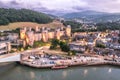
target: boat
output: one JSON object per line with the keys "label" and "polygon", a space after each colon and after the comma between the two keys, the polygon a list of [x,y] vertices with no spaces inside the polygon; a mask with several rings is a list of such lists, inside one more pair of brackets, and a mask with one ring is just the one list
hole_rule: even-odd
{"label": "boat", "polygon": [[56,66],[52,66],[51,69],[63,69],[68,67],[69,66],[61,65],[54,65]]}

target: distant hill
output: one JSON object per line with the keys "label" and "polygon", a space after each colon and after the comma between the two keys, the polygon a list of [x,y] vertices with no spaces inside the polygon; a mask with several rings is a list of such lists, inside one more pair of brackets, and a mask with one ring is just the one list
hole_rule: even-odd
{"label": "distant hill", "polygon": [[20,9],[18,10],[14,9],[10,9],[0,8],[0,25],[6,25],[10,23],[17,22],[32,22],[41,23],[45,24],[43,23],[48,23],[53,21],[51,17],[49,15],[42,13],[30,10],[26,9]]}
{"label": "distant hill", "polygon": [[48,16],[54,20],[58,18],[58,16],[50,14],[47,14]]}
{"label": "distant hill", "polygon": [[82,11],[84,12],[79,12],[69,13],[62,16],[63,17],[67,19],[76,19],[74,18],[79,19],[86,21],[100,22],[105,22],[116,21],[120,20],[120,14],[118,13],[107,13],[103,12],[91,11]]}
{"label": "distant hill", "polygon": [[10,30],[23,27],[31,27],[35,28],[36,26],[41,27],[47,27],[52,28],[61,27],[65,27],[61,22],[57,21],[53,21],[53,22],[45,24],[40,24],[32,22],[19,22],[11,23],[8,25],[4,25],[0,26],[0,30]]}
{"label": "distant hill", "polygon": [[86,18],[98,15],[101,16],[99,15],[107,14],[105,13],[93,11],[82,11],[84,12],[79,12],[69,13],[62,16],[62,17],[67,18]]}

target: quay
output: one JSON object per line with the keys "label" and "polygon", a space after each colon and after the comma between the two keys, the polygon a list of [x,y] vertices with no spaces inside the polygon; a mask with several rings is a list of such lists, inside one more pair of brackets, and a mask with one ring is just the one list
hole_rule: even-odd
{"label": "quay", "polygon": [[[119,63],[117,62],[108,62],[104,61],[106,62],[101,62],[87,63],[78,63],[70,64],[69,65],[67,64],[62,66],[74,67],[75,66],[94,66],[103,65],[107,65],[120,66],[120,61]],[[31,67],[38,68],[42,68],[40,69],[45,68],[51,68],[55,65],[37,65],[26,62],[21,62],[22,65],[25,65]]]}
{"label": "quay", "polygon": [[82,55],[78,56],[72,56],[68,58],[69,57],[64,57],[59,55],[55,55],[43,54],[45,55],[41,54],[37,55],[34,54],[34,56],[27,56],[27,58],[24,58],[26,59],[20,61],[21,64],[24,65],[36,68],[51,68],[52,70],[52,67],[57,66],[69,66],[64,68],[67,68],[75,66],[92,66],[103,65],[107,65],[120,66],[120,61],[113,61],[105,60],[105,58],[103,57],[89,56]]}

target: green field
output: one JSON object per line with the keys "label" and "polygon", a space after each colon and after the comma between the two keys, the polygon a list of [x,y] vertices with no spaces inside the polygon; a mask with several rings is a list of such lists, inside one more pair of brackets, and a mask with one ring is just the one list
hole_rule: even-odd
{"label": "green field", "polygon": [[32,22],[19,22],[11,23],[8,25],[6,25],[0,26],[0,30],[10,30],[23,27],[33,27],[34,29],[35,26],[42,27],[48,27],[52,28],[59,27],[64,27],[64,26],[61,22],[57,21],[53,21],[52,23],[44,24],[40,24]]}

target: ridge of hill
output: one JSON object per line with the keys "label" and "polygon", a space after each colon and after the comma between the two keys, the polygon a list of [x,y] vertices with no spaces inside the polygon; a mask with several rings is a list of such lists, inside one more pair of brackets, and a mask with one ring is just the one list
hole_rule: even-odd
{"label": "ridge of hill", "polygon": [[44,24],[52,22],[53,20],[49,15],[39,12],[26,9],[12,9],[0,8],[0,25],[8,25],[9,23],[18,22],[33,22],[40,23]]}

